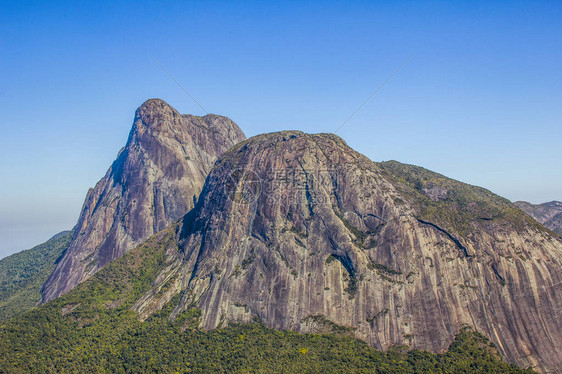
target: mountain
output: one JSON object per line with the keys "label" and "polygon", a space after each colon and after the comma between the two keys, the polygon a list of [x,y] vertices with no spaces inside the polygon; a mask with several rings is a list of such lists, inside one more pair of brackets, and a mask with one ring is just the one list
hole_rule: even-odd
{"label": "mountain", "polygon": [[[500,360],[545,372],[562,372],[562,240],[505,199],[484,189],[461,183],[422,168],[393,161],[375,163],[350,148],[341,138],[331,134],[306,134],[296,130],[260,135],[234,145],[219,157],[210,171],[194,207],[188,213],[100,270],[66,294],[0,325],[0,366],[11,372],[42,371],[151,371],[206,372],[281,371],[342,372],[520,372]],[[134,184],[122,186],[125,196]]]}
{"label": "mountain", "polygon": [[225,326],[230,322],[250,322],[256,318],[272,328],[302,332],[328,332],[341,325],[373,347],[384,350],[396,344],[440,353],[446,349],[461,326],[468,324],[491,339],[501,354],[510,362],[544,371],[562,370],[562,265],[562,241],[507,200],[481,188],[461,183],[421,168],[395,162],[375,163],[350,148],[338,137],[329,134],[307,135],[296,130],[256,136],[233,147],[220,158],[209,175],[196,207],[183,219],[177,243],[166,248],[166,262],[151,288],[132,307],[144,321],[179,294],[181,299],[170,315],[173,319],[195,305],[201,312],[200,326],[209,330]]}
{"label": "mountain", "polygon": [[192,208],[208,173],[219,155],[246,137],[237,125],[228,118],[211,114],[202,117],[183,115],[160,99],[151,99],[142,104],[137,110],[127,143],[105,175],[87,195],[70,245],[42,288],[43,301],[48,301],[65,293],[94,274],[110,262],[181,217]]}
{"label": "mountain", "polygon": [[36,246],[31,249],[22,251],[0,260],[0,321],[20,314],[36,306],[41,300],[41,287],[55,267],[56,261],[68,247],[72,236],[72,231],[63,231],[42,244]]}
{"label": "mountain", "polygon": [[548,228],[562,236],[562,202],[557,201],[553,201],[541,204],[533,204],[522,201],[518,201],[514,203],[522,210],[536,220]]}
{"label": "mountain", "polygon": [[376,351],[363,342],[352,338],[353,329],[331,324],[331,334],[300,334],[289,331],[276,331],[257,321],[247,324],[232,324],[227,327],[211,331],[204,331],[198,327],[200,311],[192,306],[171,320],[168,316],[180,301],[180,295],[176,296],[159,311],[142,322],[131,308],[139,297],[151,287],[160,271],[167,267],[166,251],[176,250],[181,224],[173,224],[113,262],[65,295],[0,325],[0,371],[12,373],[45,372],[68,373],[104,372],[245,373],[249,372],[270,373],[304,372],[319,373],[483,373],[532,373],[504,363],[496,349],[485,337],[466,326],[461,327],[447,351],[439,354],[408,349],[400,346],[391,347],[387,352]]}

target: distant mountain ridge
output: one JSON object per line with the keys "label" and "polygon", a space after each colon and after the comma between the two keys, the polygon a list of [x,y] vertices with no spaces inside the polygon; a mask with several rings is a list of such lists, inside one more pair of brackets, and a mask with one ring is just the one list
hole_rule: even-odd
{"label": "distant mountain ridge", "polygon": [[553,201],[540,204],[533,204],[522,201],[518,201],[514,203],[516,205],[526,213],[546,227],[562,236],[562,202],[558,201]]}
{"label": "distant mountain ridge", "polygon": [[201,117],[181,114],[161,99],[149,99],[136,110],[133,126],[127,143],[105,175],[87,194],[72,241],[69,247],[42,288],[43,301],[48,301],[65,293],[135,246],[181,217],[191,209],[200,192],[206,177],[217,157],[236,143],[246,138],[236,124],[228,118],[211,114]]}

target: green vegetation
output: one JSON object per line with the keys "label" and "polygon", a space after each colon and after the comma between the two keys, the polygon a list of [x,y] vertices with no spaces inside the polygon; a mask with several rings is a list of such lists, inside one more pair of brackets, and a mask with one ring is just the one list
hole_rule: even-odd
{"label": "green vegetation", "polygon": [[337,207],[333,206],[333,210],[335,215],[339,218],[347,229],[351,232],[352,232],[356,239],[355,238],[354,242],[359,248],[363,248],[366,237],[367,239],[368,233],[362,231],[357,228],[350,223],[338,209]]}
{"label": "green vegetation", "polygon": [[394,161],[377,163],[384,175],[397,186],[404,196],[409,197],[411,205],[417,210],[418,218],[436,225],[445,230],[464,236],[474,231],[476,225],[485,224],[491,221],[495,224],[506,225],[512,228],[519,229],[525,227],[532,227],[538,230],[547,231],[544,227],[526,215],[508,200],[497,195],[483,188],[459,182],[418,166],[404,164]]}
{"label": "green vegetation", "polygon": [[355,296],[358,290],[358,286],[359,280],[358,280],[356,275],[347,273],[349,274],[344,274],[344,281],[347,281],[347,287],[346,287],[342,290],[349,295],[349,299],[353,299]]}
{"label": "green vegetation", "polygon": [[371,261],[371,262],[367,264],[367,267],[372,270],[377,270],[377,272],[385,273],[391,275],[401,275],[402,273],[401,271],[392,269],[387,266],[386,265]]}
{"label": "green vegetation", "polygon": [[350,337],[353,337],[353,333],[357,329],[353,327],[348,327],[339,325],[331,321],[321,314],[316,315],[310,315],[301,320],[301,324],[302,323],[314,324],[314,330],[319,333],[326,334],[332,334]]}
{"label": "green vegetation", "polygon": [[370,270],[375,270],[378,275],[387,282],[400,285],[404,283],[403,281],[393,279],[391,276],[402,275],[402,271],[392,269],[385,265],[371,261],[367,266]]}
{"label": "green vegetation", "polygon": [[386,308],[380,311],[372,317],[366,319],[367,322],[371,323],[375,321],[381,317],[386,315],[389,313],[389,309]]}
{"label": "green vegetation", "polygon": [[303,334],[287,331],[277,331],[265,326],[257,320],[249,324],[232,324],[227,327],[208,332],[198,329],[200,312],[192,306],[171,321],[168,315],[179,302],[180,294],[173,298],[163,309],[142,322],[131,308],[135,301],[150,288],[159,271],[166,266],[165,250],[177,245],[174,225],[110,264],[91,278],[60,298],[2,323],[0,329],[0,371],[13,373],[26,372],[104,372],[127,373],[161,372],[165,373],[246,372],[371,373],[519,373],[528,372],[502,362],[495,349],[485,337],[467,328],[461,330],[448,352],[437,354],[397,347],[384,352],[374,350],[365,343],[348,336],[351,330],[334,324],[320,316],[309,316],[310,321],[336,330],[337,334]]}
{"label": "green vegetation", "polygon": [[41,301],[41,295],[40,291],[41,287],[55,267],[56,262],[70,243],[73,233],[72,231],[66,231],[58,234],[46,242],[31,249],[20,252],[0,260],[0,321],[20,314],[36,306]]}
{"label": "green vegetation", "polygon": [[327,263],[325,264],[329,264],[333,262],[333,261],[337,261],[336,257],[331,254],[332,255],[329,255],[325,262]]}

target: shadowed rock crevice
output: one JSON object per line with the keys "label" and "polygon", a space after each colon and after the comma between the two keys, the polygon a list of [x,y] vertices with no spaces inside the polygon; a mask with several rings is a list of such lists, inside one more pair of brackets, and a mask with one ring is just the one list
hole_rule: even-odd
{"label": "shadowed rock crevice", "polygon": [[422,223],[423,224],[428,225],[432,227],[446,235],[450,240],[454,242],[459,249],[463,251],[465,257],[471,257],[466,247],[461,244],[460,241],[448,232],[435,224],[416,218],[418,222]]}

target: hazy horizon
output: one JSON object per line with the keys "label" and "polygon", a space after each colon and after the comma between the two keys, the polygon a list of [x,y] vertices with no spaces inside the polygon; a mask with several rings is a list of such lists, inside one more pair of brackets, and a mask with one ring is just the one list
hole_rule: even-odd
{"label": "hazy horizon", "polygon": [[217,2],[210,4],[170,2],[163,6],[158,3],[101,3],[91,4],[0,3],[0,67],[3,76],[0,87],[2,101],[0,146],[2,190],[0,196],[0,258],[37,245],[75,224],[88,189],[102,177],[127,139],[135,109],[147,99],[159,96],[182,113],[205,114],[152,59],[154,58],[210,112],[231,117],[248,135],[295,128],[307,132],[333,132],[411,55],[411,60],[337,133],[352,147],[375,161],[392,159],[424,167],[469,184],[481,186],[509,199],[539,203],[562,199],[562,175],[560,168],[562,141],[562,73],[559,68],[562,62],[562,3],[489,2],[430,2],[419,4],[407,2],[349,3],[326,2],[270,4]]}

